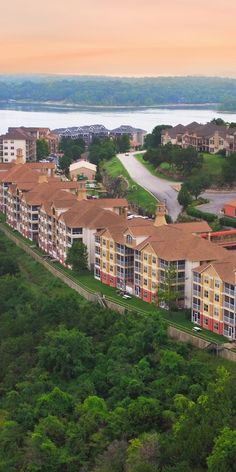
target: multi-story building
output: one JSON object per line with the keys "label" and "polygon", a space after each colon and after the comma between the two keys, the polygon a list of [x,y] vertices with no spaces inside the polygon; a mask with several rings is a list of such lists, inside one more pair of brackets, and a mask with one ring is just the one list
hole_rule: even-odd
{"label": "multi-story building", "polygon": [[16,160],[17,156],[17,150],[20,149],[22,153],[23,162],[32,161],[36,161],[36,138],[29,133],[25,131],[21,128],[10,128],[6,134],[0,136],[0,162],[7,163],[11,162]]}
{"label": "multi-story building", "polygon": [[[37,140],[41,139],[46,140],[49,146],[49,153],[52,154],[57,155],[59,151],[59,136],[55,133],[52,132],[49,128],[35,127],[21,127],[20,129],[28,133]],[[9,128],[9,131],[13,130],[14,132],[15,128]]]}
{"label": "multi-story building", "polygon": [[95,241],[95,233],[102,228],[105,228],[110,223],[120,222],[124,220],[128,204],[125,199],[111,199],[85,200],[73,202],[62,200],[55,200],[51,203],[45,202],[40,209],[39,226],[39,246],[63,264],[65,264],[68,250],[72,245],[75,240],[80,240],[87,246],[88,254],[88,264],[91,269],[94,265]]}
{"label": "multi-story building", "polygon": [[52,132],[57,135],[61,138],[65,137],[73,139],[83,139],[87,147],[88,146],[92,143],[92,142],[94,138],[104,139],[108,137],[110,133],[108,129],[106,129],[104,125],[98,124],[94,124],[96,125],[88,125],[77,127],[62,128],[56,129]]}
{"label": "multi-story building", "polygon": [[0,172],[0,211],[6,214],[7,197],[8,189],[12,184],[16,184],[21,182],[28,183],[33,182],[35,186],[40,180],[40,178],[42,182],[42,176],[46,176],[48,178],[54,177],[55,165],[51,163],[30,163],[22,164],[22,160],[17,158],[15,165],[11,164],[10,169],[8,164],[2,164],[2,166],[7,165],[7,170]]}
{"label": "multi-story building", "polygon": [[131,140],[131,144],[135,147],[139,146],[143,146],[144,142],[144,139],[147,133],[145,130],[144,130],[127,125],[121,125],[121,126],[110,131],[110,135],[116,137],[120,137],[124,135],[128,135],[129,136]]}
{"label": "multi-story building", "polygon": [[204,125],[196,122],[193,122],[188,125],[184,126],[180,124],[174,127],[162,131],[161,140],[162,145],[165,145],[169,143],[185,148],[190,146],[195,148],[198,152],[208,152],[213,154],[225,150],[227,154],[235,152],[236,134],[235,128],[230,128],[224,125],[222,126],[216,125],[212,123],[208,123]]}
{"label": "multi-story building", "polygon": [[175,286],[179,294],[178,299],[182,306],[191,308],[191,291],[192,269],[202,263],[224,257],[225,250],[199,237],[198,233],[204,232],[208,226],[205,222],[155,226],[152,221],[141,222],[138,218],[121,225],[108,227],[97,234],[95,244],[95,277],[108,285],[125,290],[149,302],[155,302],[157,291],[164,286],[168,267],[174,267],[176,275]]}
{"label": "multi-story building", "polygon": [[236,256],[230,252],[221,260],[203,264],[193,270],[192,293],[192,322],[218,334],[221,334],[231,339],[236,339]]}

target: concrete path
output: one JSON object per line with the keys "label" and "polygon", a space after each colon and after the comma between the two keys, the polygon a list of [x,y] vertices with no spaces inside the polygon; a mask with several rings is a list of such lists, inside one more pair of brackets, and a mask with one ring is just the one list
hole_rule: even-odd
{"label": "concrete path", "polygon": [[177,191],[172,188],[176,183],[165,180],[157,177],[151,174],[135,157],[135,153],[129,153],[128,157],[124,154],[119,154],[118,157],[134,181],[150,192],[160,201],[165,202],[169,214],[172,218],[174,222],[181,211],[181,207],[177,200]]}

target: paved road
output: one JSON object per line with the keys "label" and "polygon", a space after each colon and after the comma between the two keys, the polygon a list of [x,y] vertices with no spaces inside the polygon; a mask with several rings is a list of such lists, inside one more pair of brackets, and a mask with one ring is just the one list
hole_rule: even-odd
{"label": "paved road", "polygon": [[221,216],[223,215],[219,213],[223,207],[225,203],[229,202],[231,200],[236,200],[236,193],[235,191],[225,192],[221,192],[213,193],[215,192],[205,191],[201,196],[209,200],[209,203],[207,203],[198,207],[201,210],[207,212],[214,213],[217,215]]}
{"label": "paved road", "polygon": [[153,175],[135,158],[133,153],[131,153],[127,156],[124,154],[119,154],[118,157],[133,179],[140,185],[149,191],[160,201],[165,202],[168,210],[169,214],[172,218],[174,222],[181,210],[181,206],[179,204],[177,200],[177,192],[172,187],[173,183],[163,179],[157,177]]}
{"label": "paved road", "polygon": [[[178,204],[177,197],[177,192],[172,187],[174,183],[154,176],[135,158],[135,154],[131,153],[127,157],[123,154],[117,155],[133,179],[140,185],[148,190],[159,200],[165,202],[169,213],[173,220],[175,221],[181,210],[181,206]],[[200,210],[213,213],[220,216],[220,212],[224,205],[231,200],[236,199],[236,191],[222,191],[218,192],[206,191],[201,196],[209,200],[209,203],[199,206]]]}

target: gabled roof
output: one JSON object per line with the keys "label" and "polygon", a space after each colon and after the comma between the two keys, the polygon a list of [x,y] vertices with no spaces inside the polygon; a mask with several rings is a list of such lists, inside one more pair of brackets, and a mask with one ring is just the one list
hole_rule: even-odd
{"label": "gabled roof", "polygon": [[209,267],[213,267],[213,268],[216,272],[221,280],[224,282],[234,285],[236,285],[235,273],[236,269],[236,255],[230,254],[228,252],[228,256],[226,255],[223,259],[206,264],[204,264],[192,270],[195,272],[200,273],[204,273]]}

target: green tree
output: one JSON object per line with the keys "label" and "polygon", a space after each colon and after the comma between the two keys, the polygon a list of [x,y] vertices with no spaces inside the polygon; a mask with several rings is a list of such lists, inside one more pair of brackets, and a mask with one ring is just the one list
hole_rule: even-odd
{"label": "green tree", "polygon": [[163,125],[158,125],[153,129],[151,133],[147,134],[145,137],[145,148],[149,149],[154,148],[156,148],[161,145],[161,132],[166,129],[173,128],[171,127],[173,126],[161,124]]}
{"label": "green tree", "polygon": [[223,182],[232,185],[236,180],[236,153],[233,153],[225,159],[225,160],[222,167],[222,178]]}
{"label": "green tree", "polygon": [[228,427],[225,427],[217,438],[212,452],[207,459],[208,469],[209,472],[236,472],[236,460],[235,462],[236,454],[236,430],[232,430]]}
{"label": "green tree", "polygon": [[130,147],[130,139],[129,135],[125,134],[121,136],[116,138],[115,140],[116,148],[118,153],[123,153],[129,151]]}
{"label": "green tree", "polygon": [[40,160],[49,156],[50,150],[48,142],[44,139],[38,139],[36,143],[36,150],[37,160]]}
{"label": "green tree", "polygon": [[197,199],[200,195],[201,193],[207,189],[210,184],[210,179],[206,176],[201,176],[195,176],[190,178],[185,182],[184,187],[187,191]]}
{"label": "green tree", "polygon": [[74,270],[79,273],[86,271],[88,268],[88,257],[87,246],[81,241],[74,241],[71,247],[69,248],[67,256],[66,263],[71,266],[72,266],[73,270]]}
{"label": "green tree", "polygon": [[17,263],[11,256],[6,255],[4,256],[5,255],[1,256],[0,267],[0,276],[7,275],[5,274],[12,275],[16,275],[19,271],[19,267]]}
{"label": "green tree", "polygon": [[165,270],[164,276],[164,280],[158,288],[157,293],[157,299],[159,306],[163,303],[167,306],[169,310],[175,310],[177,305],[177,302],[180,296],[180,293],[176,284],[177,284],[177,274],[175,266],[171,263]]}
{"label": "green tree", "polygon": [[60,326],[53,331],[50,331],[46,336],[45,342],[38,347],[38,353],[39,365],[46,369],[49,372],[59,375],[65,379],[70,379],[75,377],[85,371],[87,365],[89,365],[92,353],[91,340],[78,330],[76,329],[67,330],[64,326]]}
{"label": "green tree", "polygon": [[192,198],[189,191],[187,190],[186,186],[182,185],[180,190],[178,194],[178,203],[183,206],[184,209],[188,207],[191,203],[192,202]]}

